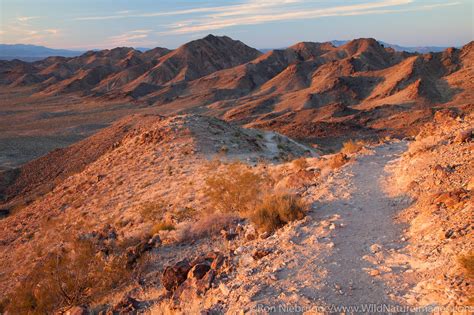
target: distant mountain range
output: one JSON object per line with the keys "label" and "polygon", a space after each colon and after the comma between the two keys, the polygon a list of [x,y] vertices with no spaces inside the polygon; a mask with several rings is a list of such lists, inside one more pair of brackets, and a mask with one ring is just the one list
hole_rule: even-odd
{"label": "distant mountain range", "polygon": [[[440,52],[448,48],[449,47],[433,46],[423,46],[409,47],[392,44],[381,41],[378,42],[385,47],[392,48],[397,51],[402,51],[414,53],[423,53],[436,52]],[[344,45],[350,41],[348,40],[334,40],[330,42],[335,46],[338,47]]]}
{"label": "distant mountain range", "polygon": [[[424,46],[410,47],[387,43],[382,41],[378,41],[379,43],[385,47],[392,48],[396,51],[400,51],[401,52],[403,51],[411,53],[422,53],[437,52],[441,52],[448,48],[449,47],[435,46]],[[344,45],[351,41],[349,40],[334,40],[329,42],[335,46],[335,47],[339,47]],[[259,49],[261,52],[266,53],[275,49],[268,48],[264,48],[266,49]],[[277,48],[280,49],[286,49],[284,48]]]}
{"label": "distant mountain range", "polygon": [[64,95],[73,95],[104,100],[124,101],[155,107],[166,113],[189,111],[212,114],[227,120],[257,128],[275,130],[296,138],[338,136],[352,130],[359,132],[391,128],[401,130],[412,127],[411,119],[421,122],[432,113],[425,105],[462,106],[470,104],[472,85],[469,76],[472,66],[474,41],[460,49],[452,48],[428,55],[396,51],[372,38],[355,39],[344,44],[301,42],[287,48],[263,53],[229,37],[208,35],[204,38],[192,41],[172,50],[158,47],[144,52],[128,47],[97,51],[89,51],[75,58],[51,57],[32,63],[17,60],[0,62],[0,84],[11,89],[32,87],[35,99]]}
{"label": "distant mountain range", "polygon": [[63,49],[54,49],[42,46],[23,44],[0,44],[0,60],[10,60],[17,59],[25,61],[35,61],[43,59],[52,56],[73,57],[78,56],[84,53],[84,51],[75,51]]}
{"label": "distant mountain range", "polygon": [[[23,44],[0,44],[0,60],[10,60],[17,59],[31,62],[40,60],[51,56],[72,57],[76,57],[86,52],[84,51],[78,51],[63,49],[55,49],[42,46]],[[397,51],[404,51],[414,53],[419,53],[440,52],[446,49],[448,47],[434,46],[407,47],[388,43],[381,41],[378,42],[384,46],[392,48]],[[330,42],[337,47],[341,46],[349,42],[349,40],[334,40]],[[153,49],[151,48],[137,47],[136,50],[143,52]],[[265,53],[274,49],[258,49],[262,52]],[[285,49],[286,48],[278,48],[280,49]]]}

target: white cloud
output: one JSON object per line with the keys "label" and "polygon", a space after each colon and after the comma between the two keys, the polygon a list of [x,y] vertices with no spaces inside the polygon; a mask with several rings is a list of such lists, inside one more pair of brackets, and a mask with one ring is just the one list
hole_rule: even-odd
{"label": "white cloud", "polygon": [[22,17],[18,17],[17,20],[20,22],[27,22],[33,19],[37,19],[41,17],[37,16],[20,16]]}
{"label": "white cloud", "polygon": [[215,30],[240,25],[252,25],[278,21],[285,21],[303,19],[311,19],[323,17],[386,13],[388,12],[386,8],[395,7],[411,4],[415,0],[388,0],[349,5],[336,6],[324,8],[308,8],[307,5],[303,6],[296,6],[283,8],[281,4],[299,4],[301,1],[276,1],[272,2],[259,0],[250,2],[248,6],[242,6],[241,10],[227,10],[212,14],[192,20],[181,21],[178,27],[171,25],[167,34],[181,34]]}
{"label": "white cloud", "polygon": [[247,0],[239,4],[220,6],[204,7],[160,12],[136,13],[131,14],[131,11],[120,11],[113,15],[101,16],[77,17],[77,21],[119,19],[126,18],[150,18],[154,17],[187,15],[186,20],[178,21],[166,27],[167,31],[163,31],[158,34],[183,34],[216,30],[239,25],[251,25],[279,21],[284,21],[304,19],[312,19],[333,16],[363,15],[370,14],[383,14],[405,10],[410,6],[410,10],[427,10],[440,6],[460,4],[457,2],[447,2],[421,5],[415,8],[411,6],[416,4],[416,0],[367,0],[361,3],[353,4],[335,5],[327,7],[321,7],[322,2],[331,3],[330,1],[310,0]]}
{"label": "white cloud", "polygon": [[295,3],[301,3],[305,1],[301,0],[276,0],[272,1],[266,0],[247,0],[241,4],[224,6],[203,7],[169,11],[155,12],[136,14],[128,14],[133,11],[122,11],[114,12],[117,14],[104,16],[97,16],[77,17],[73,19],[78,21],[97,20],[104,20],[128,18],[156,17],[163,16],[184,15],[200,13],[212,13],[233,12],[246,9],[254,9],[269,7],[275,7]]}
{"label": "white cloud", "polygon": [[149,34],[153,31],[146,29],[138,29],[136,30],[132,30],[118,35],[110,36],[104,44],[108,47],[125,46],[133,46],[150,45],[154,43],[149,39]]}
{"label": "white cloud", "polygon": [[43,31],[49,34],[55,35],[59,34],[60,30],[58,29],[46,29]]}
{"label": "white cloud", "polygon": [[307,2],[297,0],[289,1],[276,1],[254,0],[248,2],[248,5],[242,6],[231,6],[232,10],[228,8],[195,18],[177,22],[168,26],[168,31],[159,32],[163,35],[186,34],[190,33],[212,31],[240,25],[253,25],[279,21],[291,21],[303,19],[312,19],[335,16],[346,16],[367,15],[384,14],[400,12],[430,10],[440,7],[458,5],[462,3],[452,1],[430,4],[422,4],[418,5],[416,0],[386,0],[370,1],[368,0],[364,3],[343,5],[321,8],[314,8],[315,1],[312,6]]}

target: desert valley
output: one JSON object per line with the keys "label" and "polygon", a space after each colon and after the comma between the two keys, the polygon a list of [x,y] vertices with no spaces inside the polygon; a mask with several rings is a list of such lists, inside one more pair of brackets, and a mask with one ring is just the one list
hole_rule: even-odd
{"label": "desert valley", "polygon": [[437,306],[455,313],[472,313],[474,305],[473,199],[474,183],[474,42],[432,53],[401,52],[370,38],[355,39],[336,46],[332,43],[300,42],[286,48],[262,52],[230,37],[209,35],[172,49],[158,47],[143,52],[129,47],[92,51],[73,57],[50,57],[36,61],[0,60],[0,293],[0,314],[128,314],[361,313],[426,311]]}

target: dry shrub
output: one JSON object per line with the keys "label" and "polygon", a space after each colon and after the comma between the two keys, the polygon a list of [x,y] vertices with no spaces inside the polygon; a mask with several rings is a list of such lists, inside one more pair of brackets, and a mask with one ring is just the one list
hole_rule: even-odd
{"label": "dry shrub", "polygon": [[297,170],[304,170],[308,167],[308,163],[306,159],[307,158],[302,157],[301,158],[295,159],[292,163]]}
{"label": "dry shrub", "polygon": [[421,138],[417,138],[415,142],[410,143],[407,153],[410,155],[413,155],[417,153],[422,152],[428,151],[432,149],[436,146],[441,142],[442,138],[441,136],[432,135]]}
{"label": "dry shrub", "polygon": [[459,257],[459,261],[461,265],[464,269],[467,277],[473,279],[474,277],[474,252],[469,253],[469,254]]}
{"label": "dry shrub", "polygon": [[268,232],[272,232],[289,222],[302,219],[304,217],[307,210],[307,204],[298,196],[290,194],[278,193],[274,194],[271,194],[264,196],[260,204],[253,210],[247,213],[248,218],[252,221],[259,230]]}
{"label": "dry shrub", "polygon": [[154,224],[151,230],[151,235],[153,235],[158,233],[161,231],[171,231],[176,229],[174,225],[170,222],[164,222],[162,221],[155,224]]}
{"label": "dry shrub", "polygon": [[205,216],[197,221],[191,226],[190,231],[193,237],[198,237],[215,235],[219,233],[223,229],[225,229],[232,225],[238,218],[236,215],[225,213],[214,213]]}
{"label": "dry shrub", "polygon": [[346,164],[350,160],[345,153],[339,153],[331,156],[328,160],[328,167],[331,169],[336,169]]}
{"label": "dry shrub", "polygon": [[179,222],[180,222],[192,219],[200,212],[198,210],[192,207],[185,207],[178,210],[173,213],[173,217]]}
{"label": "dry shrub", "polygon": [[206,179],[207,191],[207,195],[214,209],[224,212],[240,212],[249,210],[256,205],[259,196],[265,185],[265,179],[261,176],[251,171],[249,167],[240,162],[234,162],[226,165],[224,172],[218,172],[211,175]]}
{"label": "dry shrub", "polygon": [[358,152],[363,148],[364,144],[364,142],[360,141],[354,142],[356,141],[350,140],[343,143],[343,148],[342,146],[341,152],[345,154],[353,154]]}
{"label": "dry shrub", "polygon": [[161,231],[160,236],[165,243],[169,243],[191,241],[204,237],[216,235],[223,229],[226,229],[236,222],[238,218],[235,214],[229,213],[216,213],[208,214],[195,222],[182,222],[176,225],[176,229],[169,231]]}
{"label": "dry shrub", "polygon": [[9,297],[9,302],[7,309],[10,314],[48,314],[58,309],[70,306],[86,304],[106,293],[117,286],[128,277],[129,273],[125,268],[125,262],[118,258],[106,261],[97,255],[92,242],[82,240],[74,242],[72,248],[68,250],[64,248],[48,255],[41,264],[37,265],[27,278],[22,281]]}
{"label": "dry shrub", "polygon": [[153,221],[162,218],[163,215],[166,210],[166,208],[164,202],[160,200],[151,202],[150,201],[140,204],[139,209],[140,215],[147,221]]}

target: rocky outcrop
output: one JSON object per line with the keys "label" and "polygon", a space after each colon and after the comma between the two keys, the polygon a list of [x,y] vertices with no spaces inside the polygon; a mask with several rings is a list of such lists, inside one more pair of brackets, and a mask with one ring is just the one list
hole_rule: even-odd
{"label": "rocky outcrop", "polygon": [[201,255],[190,261],[186,259],[165,268],[162,275],[161,280],[162,284],[167,290],[171,292],[174,302],[178,304],[183,300],[193,300],[204,294],[210,288],[222,270],[224,265],[226,264],[227,259],[221,252],[209,252],[209,253]]}

